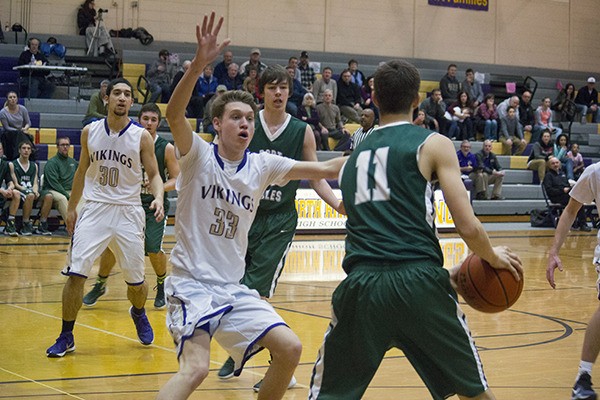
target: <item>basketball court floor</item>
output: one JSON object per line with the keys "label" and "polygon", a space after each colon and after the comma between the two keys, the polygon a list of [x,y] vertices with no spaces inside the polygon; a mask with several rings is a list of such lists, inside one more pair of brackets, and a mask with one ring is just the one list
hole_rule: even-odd
{"label": "basketball court floor", "polygon": [[[144,347],[137,341],[134,326],[128,314],[129,303],[126,297],[126,288],[117,267],[109,279],[109,292],[92,308],[82,308],[75,329],[76,351],[60,359],[48,359],[44,352],[58,336],[61,324],[61,293],[65,279],[60,273],[69,241],[67,237],[27,237],[11,238],[2,236],[0,243],[0,399],[87,399],[154,399],[159,389],[178,368],[173,344],[165,325],[165,311],[152,309],[153,292],[147,305],[148,315],[155,332],[154,344]],[[546,252],[552,240],[553,230],[489,230],[494,245],[509,245],[521,255],[525,270],[525,284],[522,296],[510,310],[496,314],[484,314],[463,306],[482,358],[488,380],[498,399],[568,399],[578,365],[586,324],[597,305],[595,282],[597,277],[591,262],[596,241],[595,233],[572,232],[561,252],[566,271],[557,275],[557,290],[551,289],[545,278]],[[285,399],[306,399],[311,369],[330,317],[330,300],[332,292],[344,275],[340,265],[344,255],[343,236],[309,236],[299,235],[290,253],[285,270],[272,303],[301,339],[304,347],[300,365],[295,373],[299,383],[287,392]],[[428,392],[401,352],[390,349],[363,399],[430,399]],[[218,379],[216,373],[228,355],[214,342],[211,357],[211,372],[204,384],[193,394],[192,399],[254,399],[252,385],[259,381],[268,367],[268,355],[264,351],[249,362],[240,377],[224,381]],[[441,234],[447,268],[460,262],[469,251],[456,234]],[[169,253],[174,244],[174,236],[168,235],[165,242],[165,250]],[[147,260],[147,279],[153,285],[155,276]],[[592,374],[600,387],[600,368]],[[86,293],[94,282],[92,276],[86,285]]]}

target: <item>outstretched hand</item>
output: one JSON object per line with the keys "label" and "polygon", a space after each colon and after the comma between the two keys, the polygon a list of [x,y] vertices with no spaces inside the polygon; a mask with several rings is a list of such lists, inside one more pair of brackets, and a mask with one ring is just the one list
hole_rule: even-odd
{"label": "outstretched hand", "polygon": [[197,48],[195,57],[192,61],[192,67],[201,68],[213,62],[222,50],[231,43],[230,38],[226,39],[220,44],[217,43],[217,37],[222,25],[224,18],[220,17],[217,23],[216,27],[214,27],[215,17],[215,12],[213,11],[210,16],[204,16],[202,26],[196,25]]}
{"label": "outstretched hand", "polygon": [[562,273],[563,269],[562,263],[558,255],[550,254],[548,260],[546,272],[546,276],[547,280],[552,288],[556,287],[554,276],[555,269],[558,268]]}

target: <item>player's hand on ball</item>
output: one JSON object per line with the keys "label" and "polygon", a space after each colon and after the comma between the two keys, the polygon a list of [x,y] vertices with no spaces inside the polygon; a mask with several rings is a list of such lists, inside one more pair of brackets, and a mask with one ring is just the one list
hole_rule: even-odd
{"label": "player's hand on ball", "polygon": [[496,269],[505,269],[510,271],[517,281],[521,279],[520,276],[523,275],[523,269],[521,260],[517,254],[513,252],[506,246],[497,246],[493,248],[495,255],[495,260],[490,260],[488,261],[491,266]]}

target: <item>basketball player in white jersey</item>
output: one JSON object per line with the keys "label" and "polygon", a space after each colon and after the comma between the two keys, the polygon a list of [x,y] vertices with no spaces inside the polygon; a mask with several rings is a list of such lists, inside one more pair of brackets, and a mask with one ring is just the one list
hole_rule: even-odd
{"label": "basketball player in white jersey", "polygon": [[219,145],[208,144],[193,132],[185,116],[185,109],[197,81],[205,66],[214,61],[221,50],[230,43],[229,38],[219,45],[215,42],[224,18],[219,19],[213,31],[215,16],[214,11],[209,18],[205,15],[202,27],[196,26],[198,46],[195,57],[171,97],[166,114],[174,138],[181,171],[177,181],[178,205],[176,212],[176,244],[171,254],[172,273],[165,282],[168,309],[167,324],[177,346],[179,370],[160,390],[158,399],[185,399],[203,382],[209,371],[211,338],[215,338],[234,360],[238,376],[249,358],[265,347],[271,352],[273,359],[258,393],[258,400],[277,400],[283,397],[301,355],[301,342],[268,302],[260,298],[258,293],[239,283],[244,273],[248,233],[264,190],[271,184],[283,185],[290,180],[336,178],[345,159],[339,158],[324,162],[301,162],[267,153],[249,153],[247,148],[254,134],[254,121],[257,108],[250,94],[240,91],[227,92],[216,99],[212,107],[213,123],[219,137]]}
{"label": "basketball player in white jersey", "polygon": [[[108,118],[93,122],[82,129],[80,163],[74,177],[72,192],[68,205],[67,230],[73,235],[70,262],[63,272],[68,278],[63,290],[62,301],[62,331],[55,344],[47,349],[47,357],[61,357],[75,349],[73,329],[78,312],[82,304],[84,283],[90,272],[94,261],[108,246],[114,254],[123,272],[124,279],[128,286],[127,295],[132,304],[130,314],[134,322],[140,342],[145,345],[151,344],[154,336],[144,309],[148,291],[148,287],[144,277],[144,237],[145,215],[140,198],[142,183],[142,164],[149,179],[151,191],[155,198],[150,207],[155,210],[155,216],[158,222],[164,217],[163,200],[163,183],[159,174],[151,134],[128,118],[128,113],[133,101],[131,84],[123,79],[115,79],[108,86]],[[82,196],[86,201],[78,218],[76,207]]]}

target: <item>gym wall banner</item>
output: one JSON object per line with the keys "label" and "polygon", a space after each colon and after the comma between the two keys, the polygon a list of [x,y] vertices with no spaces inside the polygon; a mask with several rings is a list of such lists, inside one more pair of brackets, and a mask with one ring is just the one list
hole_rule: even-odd
{"label": "gym wall banner", "polygon": [[490,0],[428,0],[428,4],[434,6],[439,6],[457,8],[467,9],[477,11],[488,11],[489,5]]}
{"label": "gym wall banner", "polygon": [[[296,207],[298,214],[297,232],[302,233],[343,233],[345,230],[346,216],[340,214],[334,210],[319,197],[313,189],[298,189],[296,196]],[[438,190],[434,192],[434,200],[436,209],[435,214],[435,219],[436,227],[443,230],[454,229],[454,223],[441,191]],[[332,190],[339,200],[342,198],[341,192],[338,188]]]}

